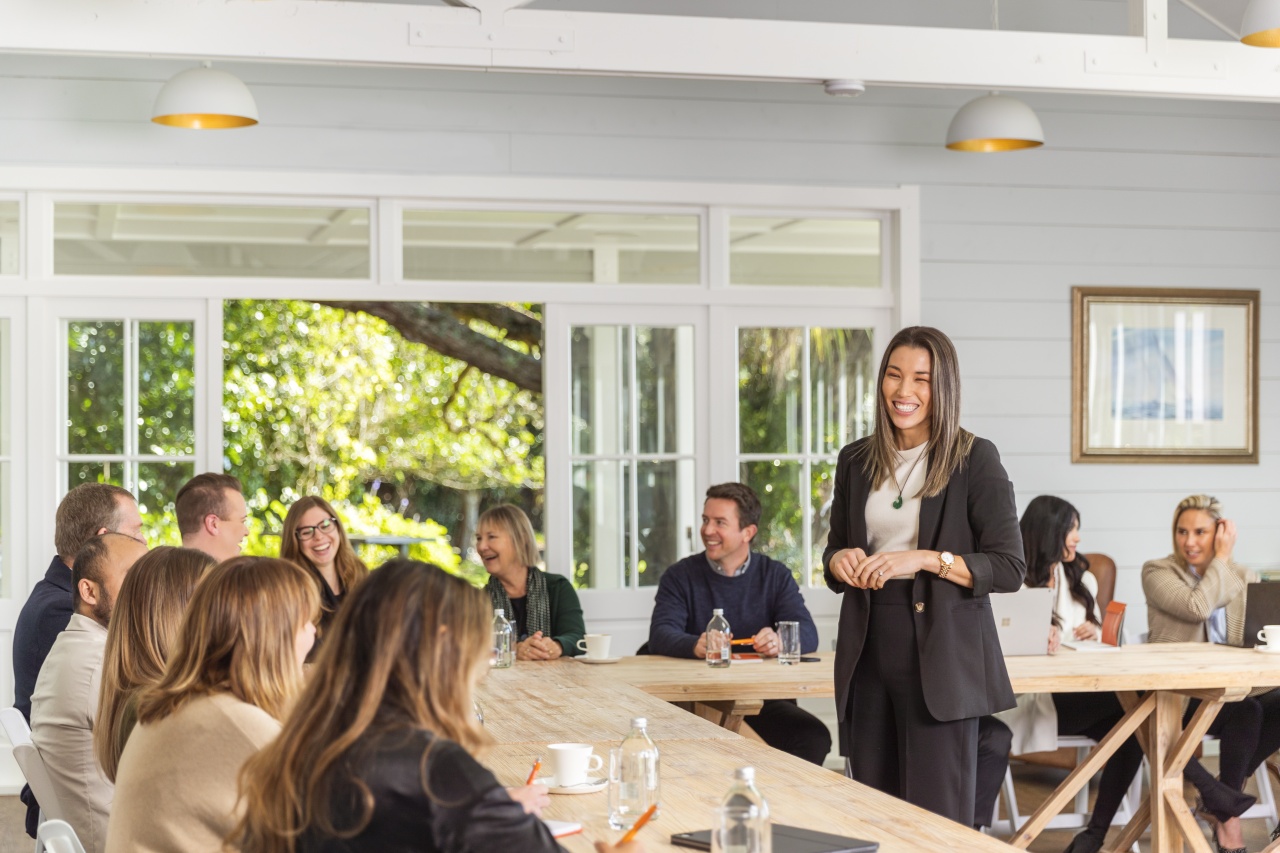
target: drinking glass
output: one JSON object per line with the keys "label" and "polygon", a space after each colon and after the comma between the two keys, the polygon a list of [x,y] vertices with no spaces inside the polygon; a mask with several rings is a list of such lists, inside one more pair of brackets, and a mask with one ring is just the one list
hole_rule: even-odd
{"label": "drinking glass", "polygon": [[777,624],[777,632],[779,639],[779,663],[786,665],[796,664],[800,662],[801,651],[800,628],[799,621],[782,621]]}

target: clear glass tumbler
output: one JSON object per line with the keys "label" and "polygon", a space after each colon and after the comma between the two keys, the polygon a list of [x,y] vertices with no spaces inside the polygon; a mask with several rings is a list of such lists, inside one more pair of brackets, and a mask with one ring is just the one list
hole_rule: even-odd
{"label": "clear glass tumbler", "polygon": [[778,623],[776,629],[779,639],[779,663],[788,665],[799,663],[801,654],[800,625],[798,621],[783,621]]}

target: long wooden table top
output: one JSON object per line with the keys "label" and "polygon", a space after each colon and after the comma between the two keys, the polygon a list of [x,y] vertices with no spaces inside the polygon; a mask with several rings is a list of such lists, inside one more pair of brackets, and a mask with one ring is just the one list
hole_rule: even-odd
{"label": "long wooden table top", "polygon": [[[590,742],[602,758],[625,737],[632,716],[645,716],[662,755],[662,817],[642,830],[639,836],[649,851],[677,851],[668,841],[672,833],[709,828],[713,813],[731,784],[732,769],[752,764],[776,821],[880,842],[882,851],[1008,851],[1008,845],[754,741],[748,740],[676,707],[627,681],[634,669],[619,665],[589,666],[567,659],[548,663],[521,662],[509,670],[492,670],[478,691],[488,730],[500,743],[485,760],[504,784],[522,785],[536,756],[545,755],[545,744],[558,741]],[[607,827],[607,791],[583,795],[554,795],[544,817],[583,823],[585,833],[561,840],[572,853],[592,851],[591,840],[617,840],[622,834]],[[701,666],[701,670],[685,670],[686,680],[711,670],[703,663],[685,661]],[[737,667],[777,671],[790,668],[760,664]]]}
{"label": "long wooden table top", "polygon": [[[1119,691],[1162,689],[1202,689],[1228,687],[1254,687],[1269,684],[1280,686],[1280,655],[1205,643],[1131,645],[1108,651],[1084,652],[1064,649],[1053,655],[1005,657],[1015,693]],[[616,665],[591,667],[602,670],[601,679],[611,677],[644,690],[647,694],[670,701],[703,701],[834,696],[834,653],[821,653],[819,662],[783,666],[772,660],[713,670],[702,661],[652,656],[625,658]]]}

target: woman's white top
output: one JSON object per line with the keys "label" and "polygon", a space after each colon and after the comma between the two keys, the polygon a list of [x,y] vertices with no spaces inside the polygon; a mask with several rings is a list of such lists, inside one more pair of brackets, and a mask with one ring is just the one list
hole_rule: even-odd
{"label": "woman's white top", "polygon": [[[904,451],[895,451],[897,459],[893,477],[869,494],[864,510],[869,545],[872,553],[894,552],[916,550],[918,546],[921,494],[927,477],[928,458],[923,458],[929,443],[924,443]],[[899,496],[901,488],[902,505],[895,509],[892,505]],[[914,573],[893,580],[912,579]]]}
{"label": "woman's white top", "polygon": [[[1057,748],[1058,730],[1056,709],[1050,693],[1020,694],[1016,696],[1017,706],[994,716],[1009,726],[1013,734],[1011,754],[1052,751]],[[1053,614],[1061,621],[1061,638],[1069,641],[1074,635],[1075,628],[1088,620],[1085,606],[1073,598],[1066,582],[1065,573],[1061,563],[1055,563],[1052,572],[1056,594]],[[1086,571],[1082,578],[1083,584],[1095,598],[1095,617],[1096,611],[1097,582],[1093,574]],[[1050,626],[1046,626],[1046,643],[1048,633]]]}

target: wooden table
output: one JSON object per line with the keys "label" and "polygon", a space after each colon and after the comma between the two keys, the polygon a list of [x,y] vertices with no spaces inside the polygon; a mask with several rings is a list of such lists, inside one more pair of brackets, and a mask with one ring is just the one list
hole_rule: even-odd
{"label": "wooden table", "polygon": [[[682,850],[667,841],[672,833],[708,828],[736,767],[751,765],[757,769],[757,781],[769,802],[774,821],[878,841],[882,853],[951,853],[955,851],[1009,851],[1006,844],[779,751],[741,737],[713,723],[686,712],[628,682],[636,670],[626,662],[605,666],[585,665],[570,659],[542,663],[520,662],[510,670],[492,670],[478,691],[487,729],[500,743],[484,760],[504,784],[522,785],[536,756],[545,754],[545,744],[557,741],[591,742],[602,757],[625,736],[632,716],[648,717],[649,731],[661,750],[662,815],[638,835],[650,852]],[[582,822],[585,833],[561,840],[572,853],[593,851],[591,839],[617,840],[622,834],[607,827],[607,792],[553,797],[546,818]],[[763,693],[766,673],[795,668],[766,664],[739,666],[736,670],[762,670],[759,676],[744,675]],[[683,661],[698,668],[685,669],[686,680],[700,678],[710,671],[703,663]],[[721,690],[731,678],[715,680]]]}
{"label": "wooden table", "polygon": [[[1223,704],[1244,697],[1252,687],[1280,683],[1280,656],[1268,656],[1249,650],[1200,643],[1134,645],[1107,652],[1062,651],[1054,656],[1009,657],[1006,662],[1015,692],[1117,692],[1129,713],[1016,833],[1011,843],[1025,849],[1088,781],[1131,733],[1137,732],[1153,769],[1154,809],[1150,793],[1115,845],[1115,850],[1124,850],[1150,825],[1153,851],[1181,850],[1184,839],[1197,853],[1211,852],[1183,797],[1182,770]],[[662,700],[698,703],[718,710],[721,723],[733,728],[764,699],[834,695],[833,654],[823,654],[821,662],[782,666],[770,661],[713,670],[701,662],[658,657],[629,658],[599,674],[598,678],[616,680]],[[1186,696],[1203,700],[1184,731],[1180,719]]]}

